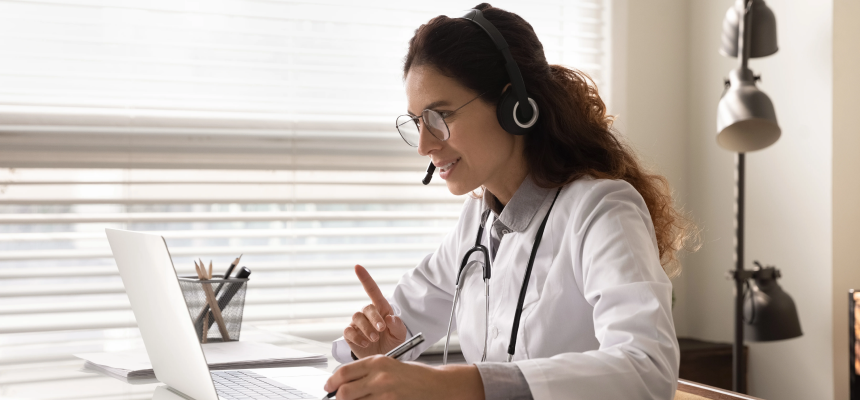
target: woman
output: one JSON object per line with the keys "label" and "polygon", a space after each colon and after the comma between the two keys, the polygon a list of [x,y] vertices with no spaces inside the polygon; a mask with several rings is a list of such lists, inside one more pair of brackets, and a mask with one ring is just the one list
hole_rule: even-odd
{"label": "woman", "polygon": [[[356,265],[356,273],[373,303],[356,313],[332,352],[339,361],[346,362],[326,383],[326,391],[338,390],[338,399],[377,398],[477,399],[484,398],[671,399],[678,375],[679,352],[671,313],[671,275],[677,271],[676,251],[681,248],[692,226],[674,207],[665,177],[646,173],[631,150],[611,130],[611,121],[596,90],[582,73],[547,63],[541,45],[529,24],[516,15],[483,3],[475,8],[503,35],[537,110],[517,110],[521,127],[536,116],[533,128],[525,135],[512,135],[499,109],[516,83],[489,31],[473,20],[440,16],[421,26],[412,37],[404,68],[409,116],[398,118],[398,129],[405,140],[434,163],[453,195],[474,194],[465,203],[457,225],[437,250],[401,279],[391,297],[385,298],[365,269]],[[427,341],[402,359],[412,359],[445,335],[461,260],[477,241],[486,248],[491,266],[488,307],[481,265],[470,263],[462,273],[462,290],[454,321],[467,365],[429,366],[382,357],[412,334],[423,331]],[[512,324],[520,301],[523,305],[518,331]],[[484,260],[480,250],[469,259]]]}

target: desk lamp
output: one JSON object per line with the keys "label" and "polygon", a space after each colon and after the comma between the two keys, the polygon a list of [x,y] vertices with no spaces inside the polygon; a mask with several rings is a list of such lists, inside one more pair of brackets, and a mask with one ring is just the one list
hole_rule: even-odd
{"label": "desk lamp", "polygon": [[[733,391],[746,392],[745,367],[742,361],[743,340],[766,341],[788,339],[802,335],[795,305],[790,296],[781,289],[775,280],[781,277],[780,271],[772,266],[764,267],[756,261],[756,269],[746,271],[743,264],[744,238],[744,211],[745,153],[765,148],[777,141],[781,133],[772,103],[768,96],[757,88],[755,82],[761,78],[754,75],[748,67],[749,58],[764,57],[775,53],[778,49],[776,37],[776,24],[774,15],[763,0],[739,0],[727,11],[723,26],[721,54],[739,58],[739,67],[731,71],[717,109],[717,142],[721,147],[737,153],[736,248],[735,269],[729,272],[730,279],[735,280],[735,300],[733,356]],[[751,326],[744,335],[744,322]],[[750,300],[745,304],[747,294]]]}

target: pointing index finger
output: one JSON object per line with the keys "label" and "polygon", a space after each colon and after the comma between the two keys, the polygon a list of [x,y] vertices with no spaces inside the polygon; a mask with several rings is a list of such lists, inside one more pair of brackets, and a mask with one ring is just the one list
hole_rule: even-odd
{"label": "pointing index finger", "polygon": [[355,272],[364,289],[377,309],[383,314],[388,314],[392,311],[389,302],[387,301],[376,283],[365,268],[360,265],[355,265]]}

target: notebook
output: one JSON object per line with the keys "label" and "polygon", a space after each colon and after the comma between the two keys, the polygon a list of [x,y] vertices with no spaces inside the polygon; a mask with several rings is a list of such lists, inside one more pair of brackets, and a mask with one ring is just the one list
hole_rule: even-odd
{"label": "notebook", "polygon": [[[314,354],[264,343],[236,341],[238,342],[209,343],[201,345],[205,357],[210,370],[220,370],[266,368],[302,366],[318,364],[324,364],[328,361],[323,354]],[[99,371],[114,377],[125,380],[138,379],[153,379],[155,375],[145,348],[120,352],[108,352],[75,354],[75,356],[86,361],[85,368]]]}

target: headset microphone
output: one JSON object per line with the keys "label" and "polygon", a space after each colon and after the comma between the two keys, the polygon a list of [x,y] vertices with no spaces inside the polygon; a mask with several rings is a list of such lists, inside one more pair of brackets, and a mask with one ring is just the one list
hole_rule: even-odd
{"label": "headset microphone", "polygon": [[428,185],[430,182],[433,176],[433,174],[436,168],[436,167],[431,160],[427,168],[426,174],[422,182],[424,185]]}

